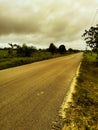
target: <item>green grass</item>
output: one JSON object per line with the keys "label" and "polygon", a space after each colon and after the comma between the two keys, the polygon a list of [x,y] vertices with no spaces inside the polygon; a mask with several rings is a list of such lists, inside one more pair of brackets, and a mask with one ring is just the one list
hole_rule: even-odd
{"label": "green grass", "polygon": [[29,57],[17,57],[15,54],[15,50],[14,53],[13,57],[12,55],[11,57],[8,53],[8,50],[0,50],[0,70],[5,69],[12,67],[14,67],[26,64],[32,63],[38,61],[44,60],[57,57],[62,56],[60,54],[56,54],[52,55],[50,52],[46,51],[39,51],[32,53],[33,54]]}
{"label": "green grass", "polygon": [[90,54],[92,53],[86,53],[84,56],[84,60],[90,62],[96,62],[96,60],[97,54],[95,53]]}
{"label": "green grass", "polygon": [[73,94],[73,103],[70,104],[70,108],[66,110],[67,116],[66,114],[65,125],[65,129],[68,130],[98,130],[98,66],[96,66],[96,54],[93,53],[92,57],[90,53],[86,53],[88,54],[84,54],[84,56],[80,70],[80,73],[78,77],[77,78],[76,93]]}
{"label": "green grass", "polygon": [[3,58],[8,57],[8,50],[0,50],[0,59]]}

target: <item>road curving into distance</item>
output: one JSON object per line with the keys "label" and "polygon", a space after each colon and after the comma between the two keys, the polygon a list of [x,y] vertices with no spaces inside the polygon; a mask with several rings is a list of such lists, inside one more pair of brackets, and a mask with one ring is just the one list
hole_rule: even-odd
{"label": "road curving into distance", "polygon": [[43,61],[30,64],[17,67],[3,70],[0,70],[0,130],[50,130],[51,128],[51,123],[54,121],[62,103],[64,98],[66,95],[69,89],[72,80],[75,75],[75,73],[81,61],[83,53],[78,53],[72,55],[61,57]]}

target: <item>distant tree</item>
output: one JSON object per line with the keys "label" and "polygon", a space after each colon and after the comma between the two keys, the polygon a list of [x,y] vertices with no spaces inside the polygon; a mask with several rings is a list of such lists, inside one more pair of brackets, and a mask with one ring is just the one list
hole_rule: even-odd
{"label": "distant tree", "polygon": [[12,43],[8,43],[13,50],[14,46]]}
{"label": "distant tree", "polygon": [[71,48],[68,49],[69,52],[73,52],[73,49]]}
{"label": "distant tree", "polygon": [[37,51],[38,50],[34,47],[33,46],[29,47],[25,44],[23,44],[22,47],[18,45],[14,45],[18,48],[16,48],[16,52],[18,56],[29,57],[30,57],[33,52]]}
{"label": "distant tree", "polygon": [[18,56],[22,56],[22,47],[19,45],[15,44],[16,50],[16,55]]}
{"label": "distant tree", "polygon": [[31,51],[28,46],[24,43],[20,49],[19,47],[20,52],[19,50],[21,56],[25,57],[29,57],[31,55]]}
{"label": "distant tree", "polygon": [[81,52],[81,50],[75,49],[73,51],[74,53]]}
{"label": "distant tree", "polygon": [[52,43],[51,43],[49,47],[49,51],[53,54],[55,53],[57,49],[55,45]]}
{"label": "distant tree", "polygon": [[62,54],[66,53],[66,49],[65,45],[60,45],[58,51],[59,49],[59,53]]}
{"label": "distant tree", "polygon": [[84,39],[86,42],[87,46],[89,46],[92,50],[96,50],[97,54],[97,58],[98,56],[98,25],[95,26],[97,27],[92,27],[94,26],[90,27],[90,29],[89,30],[85,30],[84,34],[81,36],[85,38]]}
{"label": "distant tree", "polygon": [[22,52],[21,52],[24,57],[26,57],[30,56],[30,53],[28,48],[26,44],[24,43],[22,46]]}
{"label": "distant tree", "polygon": [[9,55],[13,56],[13,51],[14,45],[11,43],[7,43],[11,46],[10,47],[8,51]]}

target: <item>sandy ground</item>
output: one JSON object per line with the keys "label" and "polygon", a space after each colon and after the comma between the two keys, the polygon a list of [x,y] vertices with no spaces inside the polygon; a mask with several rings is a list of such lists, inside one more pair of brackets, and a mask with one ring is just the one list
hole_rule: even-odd
{"label": "sandy ground", "polygon": [[3,70],[0,71],[0,130],[50,130],[52,122],[54,121],[56,117],[64,98],[68,91],[73,78],[75,75],[77,68],[80,63],[82,57],[82,53],[78,53],[73,55],[62,57],[57,58],[34,63],[22,66],[9,69]]}

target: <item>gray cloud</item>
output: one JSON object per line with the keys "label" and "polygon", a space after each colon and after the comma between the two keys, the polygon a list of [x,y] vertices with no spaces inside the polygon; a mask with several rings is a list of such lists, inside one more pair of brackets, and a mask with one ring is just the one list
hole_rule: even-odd
{"label": "gray cloud", "polygon": [[31,11],[30,7],[28,7],[20,8],[14,5],[12,6],[8,3],[2,3],[4,4],[0,4],[0,33],[1,35],[15,33],[24,33],[28,34],[29,33],[35,33],[41,30],[38,29],[40,29],[39,26],[39,17],[35,14],[32,12]]}
{"label": "gray cloud", "polygon": [[93,16],[98,6],[98,0],[66,0],[68,1],[62,0],[52,0],[48,1],[44,0],[25,0],[27,1],[19,0],[0,0],[0,42],[4,41],[4,42],[8,39],[14,41],[14,42],[19,41],[35,42],[44,43],[54,41],[72,41],[81,37],[81,34],[84,29],[89,26],[93,18]]}

